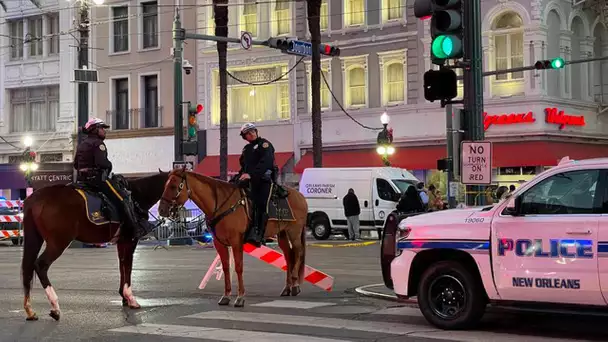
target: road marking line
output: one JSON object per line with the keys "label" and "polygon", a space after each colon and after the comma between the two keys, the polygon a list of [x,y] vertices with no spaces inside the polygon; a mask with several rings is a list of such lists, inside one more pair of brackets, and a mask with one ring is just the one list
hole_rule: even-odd
{"label": "road marking line", "polygon": [[273,301],[261,303],[253,304],[250,306],[259,307],[265,307],[284,308],[305,309],[309,309],[326,306],[333,306],[337,304],[333,303],[321,302],[299,301],[278,300]]}
{"label": "road marking line", "polygon": [[265,332],[205,327],[177,325],[151,324],[145,323],[134,326],[127,326],[109,330],[110,332],[153,335],[177,337],[234,342],[273,342],[277,341],[288,342],[348,342],[348,340],[331,339],[321,338],[304,335]]}
{"label": "road marking line", "polygon": [[374,315],[391,315],[400,316],[419,317],[423,317],[422,313],[421,313],[419,308],[405,307],[391,307],[393,308],[388,308],[379,310],[372,313]]}
{"label": "road marking line", "polygon": [[297,326],[310,326],[320,328],[341,329],[379,333],[394,334],[398,335],[402,334],[406,334],[426,328],[419,325],[408,325],[399,323],[377,322],[332,318],[326,317],[304,316],[288,315],[272,314],[249,312],[239,312],[209,311],[186,316],[184,318],[191,318],[207,320],[221,320],[262,323],[292,325]]}

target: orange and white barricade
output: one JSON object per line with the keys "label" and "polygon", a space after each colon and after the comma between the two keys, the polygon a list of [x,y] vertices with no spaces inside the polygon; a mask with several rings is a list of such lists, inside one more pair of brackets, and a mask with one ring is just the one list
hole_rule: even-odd
{"label": "orange and white barricade", "polygon": [[[283,254],[270,248],[265,246],[257,247],[251,244],[244,244],[244,252],[249,255],[255,258],[282,270],[286,272],[287,266],[286,261]],[[305,265],[305,269],[304,280],[328,292],[332,291],[334,280],[334,278],[318,270],[307,265]],[[203,289],[214,274],[216,274],[217,280],[220,280],[223,274],[219,254],[217,256],[199,285],[199,289]],[[231,252],[231,273],[233,273],[233,258]]]}
{"label": "orange and white barricade", "polygon": [[[20,200],[0,200],[0,208],[22,208],[24,202]],[[0,223],[22,223],[22,213],[17,215],[0,215]],[[0,240],[15,238],[22,236],[21,231],[19,230],[0,230]]]}

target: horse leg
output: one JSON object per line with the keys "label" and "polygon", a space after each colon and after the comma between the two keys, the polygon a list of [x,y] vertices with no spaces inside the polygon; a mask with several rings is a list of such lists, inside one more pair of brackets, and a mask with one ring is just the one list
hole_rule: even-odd
{"label": "horse leg", "polygon": [[297,296],[301,292],[300,287],[300,268],[302,267],[304,250],[303,242],[302,242],[300,234],[301,232],[292,230],[288,230],[287,233],[292,250],[293,261],[292,265],[293,267],[291,271],[292,281],[291,296]]}
{"label": "horse leg", "polygon": [[131,309],[137,309],[141,308],[133,294],[131,287],[131,276],[132,272],[133,256],[137,245],[137,241],[125,241],[127,242],[119,241],[117,245],[121,278],[119,292],[122,298],[122,305],[126,307],[127,306]]}
{"label": "horse leg", "polygon": [[286,262],[286,281],[285,286],[280,295],[281,296],[291,296],[291,285],[292,287],[291,275],[293,264],[293,259],[291,258],[292,250],[289,244],[289,239],[288,241],[287,235],[285,231],[281,231],[278,235],[278,242],[279,246],[283,252]]}
{"label": "horse leg", "polygon": [[234,259],[235,266],[235,270],[237,274],[238,282],[238,295],[235,301],[234,307],[244,307],[245,300],[244,298],[245,294],[245,290],[243,278],[243,242],[239,242],[232,250]]}
{"label": "horse leg", "polygon": [[230,257],[228,247],[218,242],[217,239],[214,239],[214,245],[217,252],[219,254],[222,265],[222,269],[224,274],[224,280],[225,284],[224,295],[219,299],[218,305],[222,305],[222,306],[230,304],[231,288],[231,280],[230,261]]}
{"label": "horse leg", "polygon": [[27,237],[24,241],[23,256],[21,268],[22,268],[22,277],[24,292],[24,309],[27,315],[27,320],[29,321],[38,320],[37,314],[33,311],[31,303],[31,290],[35,269],[35,263],[41,248],[44,242],[44,240],[38,231],[32,218],[30,213],[24,219],[24,231],[27,232]]}
{"label": "horse leg", "polygon": [[58,301],[58,297],[48,277],[48,271],[53,262],[60,257],[63,252],[67,247],[69,242],[60,246],[56,244],[47,246],[35,263],[35,269],[42,286],[45,290],[46,294],[51,306],[50,316],[57,321],[60,319],[60,310]]}

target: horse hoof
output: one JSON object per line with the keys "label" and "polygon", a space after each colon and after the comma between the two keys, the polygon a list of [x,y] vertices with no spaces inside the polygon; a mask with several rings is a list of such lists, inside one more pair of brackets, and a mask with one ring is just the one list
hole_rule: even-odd
{"label": "horse hoof", "polygon": [[296,296],[301,292],[300,287],[301,286],[293,286],[291,289],[291,296]]}
{"label": "horse hoof", "polygon": [[281,293],[280,295],[281,297],[290,296],[291,294],[291,289],[289,287],[285,287]]}
{"label": "horse hoof", "polygon": [[26,321],[38,321],[39,318],[38,317],[36,314],[33,314],[33,315],[26,318]]}
{"label": "horse hoof", "polygon": [[245,301],[245,299],[241,297],[237,297],[235,301],[234,306],[235,307],[241,308],[244,307]]}
{"label": "horse hoof", "polygon": [[226,296],[222,296],[218,302],[218,305],[225,306],[230,304],[230,298]]}
{"label": "horse hoof", "polygon": [[59,321],[60,319],[60,312],[56,310],[51,310],[49,315],[56,321]]}

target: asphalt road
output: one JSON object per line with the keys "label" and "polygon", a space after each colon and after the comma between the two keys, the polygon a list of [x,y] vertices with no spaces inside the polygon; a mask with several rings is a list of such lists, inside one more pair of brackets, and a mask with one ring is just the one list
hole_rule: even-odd
{"label": "asphalt road", "polygon": [[223,290],[223,281],[212,280],[204,290],[198,290],[198,285],[215,256],[214,250],[189,247],[172,247],[168,250],[140,247],[135,258],[133,285],[135,293],[143,307],[139,310],[122,309],[117,291],[119,278],[116,252],[113,247],[102,249],[69,249],[51,268],[50,277],[57,291],[62,311],[61,321],[55,322],[48,315],[49,305],[37,280],[32,303],[40,318],[38,322],[26,322],[23,313],[20,273],[21,247],[0,246],[0,342],[25,341],[92,341],[96,342],[119,341],[177,341],[241,341],[254,342],[271,341],[294,342],[379,341],[386,342],[409,341],[523,341],[608,340],[605,318],[581,317],[494,312],[489,314],[477,331],[443,332],[429,326],[416,308],[388,301],[358,296],[353,290],[357,286],[382,282],[378,264],[379,244],[366,246],[331,248],[315,246],[308,247],[307,263],[335,277],[335,287],[330,294],[308,284],[297,298],[277,297],[285,281],[282,272],[248,256],[245,264],[246,308],[220,307],[216,303]]}

